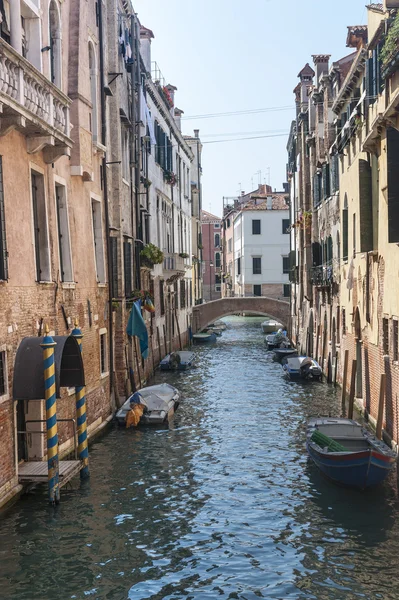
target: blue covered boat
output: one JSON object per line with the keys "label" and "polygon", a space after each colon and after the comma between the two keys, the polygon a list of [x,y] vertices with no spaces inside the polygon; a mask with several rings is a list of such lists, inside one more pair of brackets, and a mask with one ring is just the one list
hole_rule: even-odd
{"label": "blue covered boat", "polygon": [[[371,433],[354,420],[343,418],[312,418],[308,423],[306,447],[311,458],[320,470],[329,478],[335,482],[343,485],[363,489],[376,485],[382,482],[396,466],[397,456],[384,442],[379,440]],[[314,436],[314,432],[320,432],[345,449],[340,451],[330,451],[327,446],[320,446],[312,437],[316,438],[321,436]]]}
{"label": "blue covered boat", "polygon": [[209,332],[207,333],[198,333],[193,335],[193,339],[195,343],[215,343],[217,339],[216,334],[214,333]]}
{"label": "blue covered boat", "polygon": [[193,352],[185,351],[178,351],[167,355],[161,362],[160,365],[161,370],[165,371],[176,370],[185,370],[191,367],[194,361],[195,355]]}
{"label": "blue covered boat", "polygon": [[282,363],[285,374],[292,380],[321,380],[322,376],[322,370],[319,364],[312,358],[304,356],[295,356],[283,358]]}

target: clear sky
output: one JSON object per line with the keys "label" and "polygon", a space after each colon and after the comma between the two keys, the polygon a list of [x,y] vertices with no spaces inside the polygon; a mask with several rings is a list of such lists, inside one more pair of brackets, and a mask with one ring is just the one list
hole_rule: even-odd
{"label": "clear sky", "polygon": [[[152,60],[157,62],[166,80],[178,88],[175,98],[176,106],[183,110],[186,118],[182,123],[183,133],[192,134],[193,129],[199,129],[204,146],[203,157],[203,208],[221,216],[224,196],[236,196],[241,189],[248,193],[260,181],[280,190],[285,179],[287,134],[294,115],[294,96],[292,92],[298,81],[297,74],[308,61],[312,65],[311,54],[331,54],[334,61],[352,52],[346,46],[347,26],[367,24],[366,0],[254,0],[132,0],[142,24],[154,32],[155,38],[152,43]],[[259,113],[188,120],[189,116],[277,107],[281,109]],[[221,143],[205,143],[217,139],[232,139],[272,134],[269,138]]]}

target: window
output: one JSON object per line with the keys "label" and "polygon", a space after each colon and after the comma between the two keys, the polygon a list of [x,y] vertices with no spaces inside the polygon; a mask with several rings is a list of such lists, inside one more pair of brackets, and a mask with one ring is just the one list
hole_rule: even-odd
{"label": "window", "polygon": [[389,323],[388,318],[383,318],[382,321],[382,326],[383,346],[383,354],[388,356],[389,352]]}
{"label": "window", "polygon": [[0,351],[0,397],[4,396],[8,393],[7,378],[7,369],[6,352],[7,351],[4,350]]}
{"label": "window", "polygon": [[352,234],[353,248],[353,255],[355,258],[356,254],[356,213],[353,213],[353,230]]}
{"label": "window", "polygon": [[122,143],[121,152],[122,178],[129,182],[130,170],[130,154],[129,133],[129,129],[126,127],[122,127],[121,130],[121,145]]}
{"label": "window", "polygon": [[256,285],[253,285],[253,295],[256,296],[262,296],[262,286],[258,284],[254,284]]}
{"label": "window", "polygon": [[241,257],[237,258],[237,274],[240,275],[241,275],[241,258],[239,258]]}
{"label": "window", "polygon": [[290,297],[291,288],[290,284],[284,284],[283,287],[283,297]]}
{"label": "window", "polygon": [[215,274],[215,284],[221,284],[221,275],[219,274]]}
{"label": "window", "polygon": [[282,257],[283,261],[283,274],[288,274],[290,270],[290,257],[288,256],[284,256]]}
{"label": "window", "polygon": [[[393,360],[398,363],[399,355],[398,345],[399,341],[398,322],[398,320],[397,319],[393,319]],[[1,390],[0,393],[1,395]]]}
{"label": "window", "polygon": [[221,234],[217,233],[215,234],[214,235],[214,246],[216,247],[220,247],[220,235]]}
{"label": "window", "polygon": [[0,280],[8,280],[8,257],[6,239],[5,214],[4,196],[3,179],[2,158],[0,155]]}
{"label": "window", "polygon": [[49,44],[50,48],[49,52],[50,68],[50,78],[52,83],[61,88],[61,29],[59,9],[55,0],[52,0],[49,9]]}
{"label": "window", "polygon": [[164,316],[165,314],[165,310],[164,291],[164,280],[160,280],[159,285],[159,290],[160,306],[160,310],[161,316]]}
{"label": "window", "polygon": [[331,157],[330,162],[330,185],[331,193],[333,194],[338,191],[339,191],[339,158],[338,154],[336,154]]}
{"label": "window", "polygon": [[346,335],[346,311],[343,307],[342,309],[342,332],[343,336]]}
{"label": "window", "polygon": [[253,266],[253,274],[256,275],[260,275],[261,273],[261,257],[254,257],[252,258]]}
{"label": "window", "polygon": [[112,271],[111,286],[111,292],[112,298],[118,298],[119,294],[118,293],[118,241],[116,237],[110,237],[109,241],[110,247],[110,258]]}
{"label": "window", "polygon": [[260,235],[261,233],[261,221],[258,219],[254,220],[252,220],[252,234],[255,235]]}
{"label": "window", "polygon": [[232,252],[232,239],[231,237],[228,241],[228,252]]}
{"label": "window", "polygon": [[229,218],[227,220],[227,227],[228,229],[231,225],[231,222]]}
{"label": "window", "polygon": [[221,266],[221,256],[220,252],[216,252],[215,255],[215,266],[216,268],[220,268]]}
{"label": "window", "polygon": [[44,175],[31,171],[31,185],[33,212],[34,234],[36,269],[36,281],[50,281],[50,262],[46,207],[44,187]]}
{"label": "window", "polygon": [[108,370],[107,353],[107,337],[106,330],[101,329],[103,330],[100,330],[100,371],[102,375],[103,375],[107,374]]}
{"label": "window", "polygon": [[214,225],[214,229],[220,229],[220,223],[215,223]]}
{"label": "window", "polygon": [[315,207],[319,205],[322,199],[322,173],[317,173],[314,175],[313,182],[313,199],[314,205]]}
{"label": "window", "polygon": [[97,283],[105,283],[105,274],[104,251],[103,233],[102,224],[101,204],[98,200],[92,199],[92,215],[93,235],[95,258],[96,271]]}
{"label": "window", "polygon": [[72,282],[73,280],[69,225],[68,211],[65,186],[56,184],[55,188],[58,234],[59,259],[60,265],[60,277],[62,282]]}
{"label": "window", "polygon": [[369,103],[372,104],[376,101],[378,94],[381,93],[383,85],[383,80],[381,74],[381,66],[380,53],[382,49],[382,44],[384,43],[379,43],[374,49],[371,54],[366,64],[366,76],[367,94],[369,98]]}
{"label": "window", "polygon": [[327,163],[325,163],[322,168],[322,175],[323,191],[322,196],[323,194],[323,199],[327,199],[331,194],[330,187],[330,165]]}
{"label": "window", "polygon": [[132,293],[132,245],[130,241],[125,238],[123,245],[124,269],[124,277],[125,293],[125,297],[130,297]]}
{"label": "window", "polygon": [[90,91],[92,107],[90,129],[91,129],[93,141],[97,141],[98,135],[98,124],[97,101],[97,73],[95,53],[93,44],[90,42],[88,47],[89,53],[89,63],[90,85]]}
{"label": "window", "polygon": [[181,280],[180,283],[180,308],[182,309],[186,307],[186,282],[185,280]]}
{"label": "window", "polygon": [[221,292],[221,286],[222,285],[218,284],[216,285],[215,286],[215,291],[217,292]]}
{"label": "window", "polygon": [[342,252],[343,260],[346,261],[348,260],[348,207],[347,196],[345,195],[343,212],[342,213]]}
{"label": "window", "polygon": [[287,234],[289,233],[290,221],[289,219],[283,219],[282,222],[282,232],[283,234]]}
{"label": "window", "polygon": [[388,178],[387,180],[388,186],[388,243],[399,243],[399,157],[399,134],[398,130],[390,126],[387,130],[387,160]]}

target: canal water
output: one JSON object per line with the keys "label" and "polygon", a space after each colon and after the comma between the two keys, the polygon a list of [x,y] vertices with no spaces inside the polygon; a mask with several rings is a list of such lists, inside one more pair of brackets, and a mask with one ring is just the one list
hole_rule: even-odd
{"label": "canal water", "polygon": [[26,496],[0,517],[0,598],[10,600],[50,600],[85,599],[140,600],[289,599],[386,600],[399,598],[399,506],[395,475],[379,489],[364,493],[340,489],[323,479],[308,461],[304,447],[306,418],[312,414],[339,415],[338,394],[326,384],[296,384],[285,381],[280,368],[266,351],[258,318],[226,318],[227,330],[214,346],[195,347],[198,367],[184,374],[157,374],[154,382],[168,381],[182,391],[183,400],[170,429],[112,430],[92,445],[90,456],[91,479],[81,485],[78,479],[71,490],[62,490],[60,507],[49,508],[44,489]]}

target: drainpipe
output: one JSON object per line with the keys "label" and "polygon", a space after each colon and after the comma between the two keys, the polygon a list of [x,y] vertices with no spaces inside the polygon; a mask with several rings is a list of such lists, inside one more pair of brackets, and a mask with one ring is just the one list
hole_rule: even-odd
{"label": "drainpipe", "polygon": [[[112,398],[113,392],[114,354],[113,349],[113,325],[112,294],[111,287],[113,275],[110,246],[110,239],[109,232],[110,228],[108,190],[107,181],[107,162],[106,151],[102,162],[102,175],[106,236],[107,269],[108,285],[108,293],[109,347],[109,367],[110,371],[109,388],[110,398]],[[107,143],[106,101],[105,91],[104,62],[104,48],[103,15],[102,2],[98,2],[99,28],[100,71],[101,103],[101,135],[102,143],[105,147]]]}

